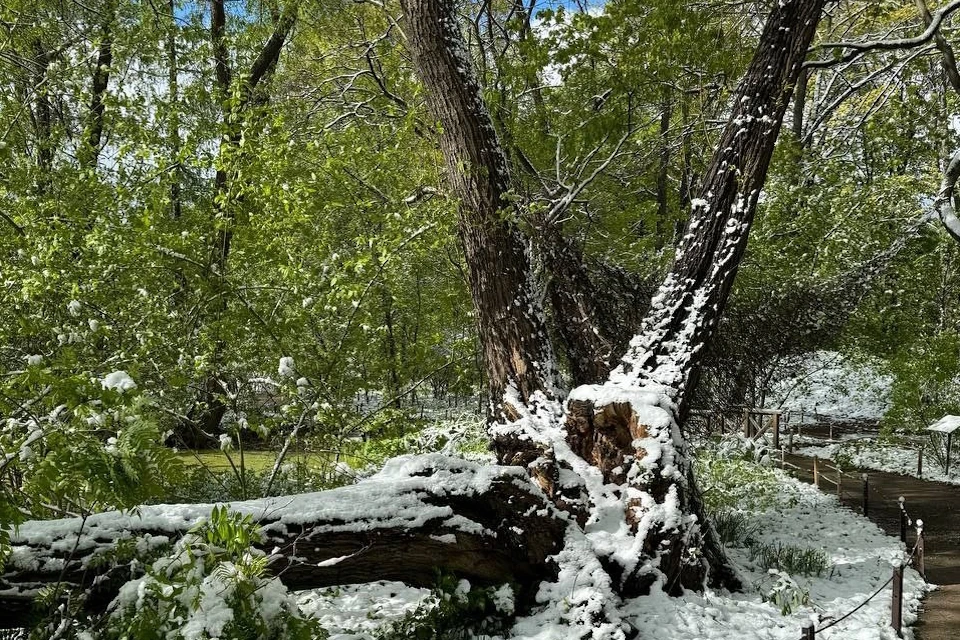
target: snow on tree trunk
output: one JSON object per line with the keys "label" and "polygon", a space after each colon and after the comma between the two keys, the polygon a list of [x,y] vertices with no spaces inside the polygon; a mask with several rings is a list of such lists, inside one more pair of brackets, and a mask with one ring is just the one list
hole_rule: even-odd
{"label": "snow on tree trunk", "polygon": [[[533,602],[540,581],[557,579],[557,565],[548,559],[560,551],[563,541],[578,534],[520,469],[478,464],[439,455],[393,458],[380,473],[358,484],[324,492],[232,503],[229,508],[255,517],[264,537],[258,547],[272,558],[271,567],[289,589],[303,589],[380,580],[397,580],[423,587],[434,586],[438,569],[487,585],[515,582],[521,604]],[[209,515],[213,505],[189,504],[144,506],[132,513],[106,512],[83,518],[26,522],[12,535],[12,553],[0,575],[0,628],[27,625],[40,590],[62,582],[85,591],[89,610],[103,610],[130,576],[133,565],[102,562],[121,540],[135,541],[138,552],[145,553],[177,539]]]}
{"label": "snow on tree trunk", "polygon": [[573,513],[613,582],[598,577],[594,584],[598,594],[608,586],[618,593],[638,593],[656,584],[671,591],[681,587],[702,587],[713,565],[712,582],[735,586],[736,579],[706,520],[691,469],[690,456],[679,429],[698,375],[701,353],[716,329],[746,245],[749,229],[789,98],[821,14],[824,0],[783,0],[774,5],[753,60],[737,94],[730,119],[707,174],[673,266],[622,363],[604,384],[578,387],[570,396],[566,415],[552,392],[549,346],[531,286],[529,257],[511,218],[506,161],[470,67],[451,0],[403,0],[414,63],[430,97],[431,108],[442,126],[441,144],[453,189],[460,199],[460,227],[495,409],[504,408],[492,430],[501,460],[526,465],[557,504]]}
{"label": "snow on tree trunk", "polygon": [[[722,549],[706,521],[691,467],[689,450],[678,427],[686,417],[706,343],[712,338],[732,288],[785,112],[823,9],[823,0],[791,0],[774,4],[752,61],[734,99],[733,109],[705,178],[700,196],[692,202],[692,213],[672,267],[653,300],[649,312],[621,364],[605,384],[580,387],[571,394],[567,422],[570,443],[575,452],[602,470],[604,482],[622,485],[628,523],[642,541],[642,555],[653,560],[647,567],[630,567],[624,584],[642,588],[652,581],[695,588],[704,578],[728,584],[734,580]],[[666,418],[652,408],[668,413]]]}

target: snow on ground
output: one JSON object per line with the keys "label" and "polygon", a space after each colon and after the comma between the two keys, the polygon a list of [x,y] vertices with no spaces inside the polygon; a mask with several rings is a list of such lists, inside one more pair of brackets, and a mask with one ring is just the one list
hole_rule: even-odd
{"label": "snow on ground", "polygon": [[[796,454],[804,456],[826,458],[833,460],[849,460],[852,467],[869,469],[918,477],[918,450],[912,447],[882,444],[872,440],[858,439],[858,440],[805,447],[795,450]],[[960,463],[951,465],[951,475],[946,475],[941,463],[930,455],[929,445],[925,445],[924,452],[922,479],[960,485]]]}
{"label": "snow on ground", "polygon": [[[818,630],[858,606],[890,578],[893,563],[904,555],[897,539],[887,536],[872,523],[840,505],[835,498],[777,471],[782,480],[775,505],[752,515],[757,531],[751,536],[765,545],[790,545],[826,551],[830,566],[819,577],[792,576],[798,589],[809,594],[809,603],[784,616],[776,604],[762,601],[761,591],[769,592],[780,578],[754,563],[746,549],[730,550],[746,586],[745,593],[733,594],[711,591],[674,598],[659,592],[624,603],[623,614],[639,630],[639,637],[663,640],[797,640],[805,621],[815,621]],[[305,594],[300,601],[306,612],[319,618],[334,640],[369,640],[375,637],[376,630],[412,611],[429,596],[427,591],[392,583],[378,583]],[[833,627],[816,634],[824,640],[891,640],[896,636],[889,625],[891,589],[888,585],[865,606]],[[510,640],[567,640],[571,628],[536,624],[547,617],[536,615],[518,620]],[[916,622],[920,599],[927,586],[913,569],[904,572],[904,620],[907,625]],[[907,627],[903,637],[912,640],[914,632]]]}
{"label": "snow on ground", "polygon": [[889,407],[892,377],[881,373],[878,367],[864,362],[853,362],[836,352],[820,351],[809,355],[803,363],[796,376],[778,382],[768,395],[770,406],[778,406],[813,413],[850,418],[876,419],[882,417]]}
{"label": "snow on ground", "polygon": [[[742,569],[745,581],[755,589],[733,595],[711,592],[674,598],[659,594],[637,599],[628,605],[641,637],[663,640],[703,640],[735,638],[739,640],[797,640],[805,620],[814,620],[818,629],[854,608],[880,587],[892,574],[892,562],[902,556],[900,543],[867,520],[839,505],[835,497],[823,493],[782,473],[781,502],[756,518],[761,528],[755,535],[760,542],[770,545],[790,545],[824,550],[829,556],[830,567],[819,577],[794,576],[797,585],[809,592],[810,604],[785,617],[774,604],[762,602],[756,588],[770,589],[778,577],[768,573],[751,561],[746,549],[732,550],[732,556]],[[818,638],[876,640],[896,637],[889,626],[891,591],[887,586],[880,594],[861,609],[832,628],[816,634]],[[909,625],[915,621],[925,584],[916,572],[910,570],[905,573],[904,619]],[[913,638],[912,630],[906,629],[903,637]]]}
{"label": "snow on ground", "polygon": [[398,582],[381,581],[363,585],[355,585],[305,592],[298,602],[304,614],[317,618],[330,633],[330,640],[365,640],[374,636],[378,630],[416,610],[420,603],[428,601],[430,590],[408,586]]}

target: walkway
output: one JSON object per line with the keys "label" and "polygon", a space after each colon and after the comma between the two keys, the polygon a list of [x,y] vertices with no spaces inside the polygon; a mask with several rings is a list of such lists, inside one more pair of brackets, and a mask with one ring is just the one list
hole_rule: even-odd
{"label": "walkway", "polygon": [[[869,470],[870,493],[869,500],[869,518],[890,535],[899,536],[900,519],[897,498],[903,495],[908,513],[914,518],[920,518],[924,524],[926,579],[941,587],[928,595],[924,602],[924,609],[915,628],[917,640],[957,640],[960,636],[960,486],[921,480],[907,476]],[[856,479],[844,477],[842,502],[860,513],[862,503],[863,485],[858,473]],[[786,461],[803,469],[794,472],[801,480],[813,483],[813,458],[787,454]],[[908,532],[908,543],[912,546],[916,531],[911,526]],[[821,482],[822,491],[829,492],[833,488],[831,483]]]}

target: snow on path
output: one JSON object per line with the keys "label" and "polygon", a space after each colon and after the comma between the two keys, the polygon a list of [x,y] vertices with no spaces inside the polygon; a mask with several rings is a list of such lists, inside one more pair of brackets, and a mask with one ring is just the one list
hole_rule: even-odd
{"label": "snow on path", "polygon": [[[783,500],[760,517],[761,531],[756,535],[764,543],[789,545],[826,550],[832,564],[822,576],[809,578],[793,576],[799,586],[809,590],[810,605],[784,617],[774,605],[762,602],[756,591],[733,595],[714,592],[672,598],[661,593],[637,599],[628,604],[632,621],[640,630],[640,637],[662,640],[797,640],[805,621],[815,619],[818,629],[860,604],[892,575],[892,563],[903,555],[899,541],[885,534],[870,521],[841,506],[834,496],[823,494],[811,486],[781,473]],[[825,640],[892,640],[896,636],[889,625],[891,591],[889,586],[864,607],[832,628],[816,635]],[[914,624],[926,586],[919,574],[908,568],[904,581],[904,623]],[[747,550],[734,550],[732,555],[743,571],[747,585],[769,584],[771,576],[751,562]],[[904,638],[913,639],[913,630],[904,629]]]}
{"label": "snow on path", "polygon": [[889,445],[882,445],[872,441],[860,439],[855,441],[826,444],[819,446],[806,446],[795,450],[795,455],[835,460],[838,455],[841,459],[849,458],[854,467],[910,476],[924,480],[960,485],[960,460],[951,465],[952,470],[951,475],[946,475],[942,465],[929,454],[929,448],[925,447],[922,478],[918,473],[918,449]]}

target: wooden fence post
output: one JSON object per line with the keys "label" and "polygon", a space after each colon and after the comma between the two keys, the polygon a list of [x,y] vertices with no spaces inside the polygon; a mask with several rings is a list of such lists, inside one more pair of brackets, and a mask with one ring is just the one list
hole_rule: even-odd
{"label": "wooden fence post", "polygon": [[802,635],[801,640],[815,640],[815,627],[813,623],[809,621],[804,624],[802,631]]}
{"label": "wooden fence post", "polygon": [[834,439],[833,430],[834,427],[832,421],[829,425],[829,442],[833,442]]}
{"label": "wooden fence post", "polygon": [[780,449],[780,436],[779,432],[780,418],[779,414],[772,414],[773,441],[773,449]]}
{"label": "wooden fence post", "polygon": [[782,447],[780,450],[780,463],[781,469],[785,469],[785,451]]}
{"label": "wooden fence post", "polygon": [[902,638],[902,613],[903,579],[903,567],[898,565],[894,567],[893,582],[893,590],[891,608],[891,624],[898,638]]}
{"label": "wooden fence post", "polygon": [[[792,425],[788,428],[788,450],[791,455],[793,452],[793,430]],[[799,429],[799,425],[797,428]]]}
{"label": "wooden fence post", "polygon": [[749,410],[744,408],[743,413],[743,427],[744,437],[748,439],[752,438],[751,429],[751,424]]}
{"label": "wooden fence post", "polygon": [[917,541],[917,545],[915,562],[915,566],[918,572],[925,578],[924,542],[923,529],[923,520],[918,519],[916,523]]}
{"label": "wooden fence post", "polygon": [[907,530],[907,514],[904,506],[905,498],[901,495],[898,500],[900,511],[900,539],[905,545],[907,538],[906,534]]}
{"label": "wooden fence post", "polygon": [[820,487],[819,474],[819,458],[816,456],[814,456],[813,461],[813,469],[814,485],[818,488]]}
{"label": "wooden fence post", "polygon": [[842,468],[838,465],[836,466],[837,478],[836,487],[837,495],[838,499],[842,498]]}
{"label": "wooden fence post", "polygon": [[869,513],[869,478],[868,474],[864,473],[862,475],[863,485],[862,508],[864,517],[868,517]]}

